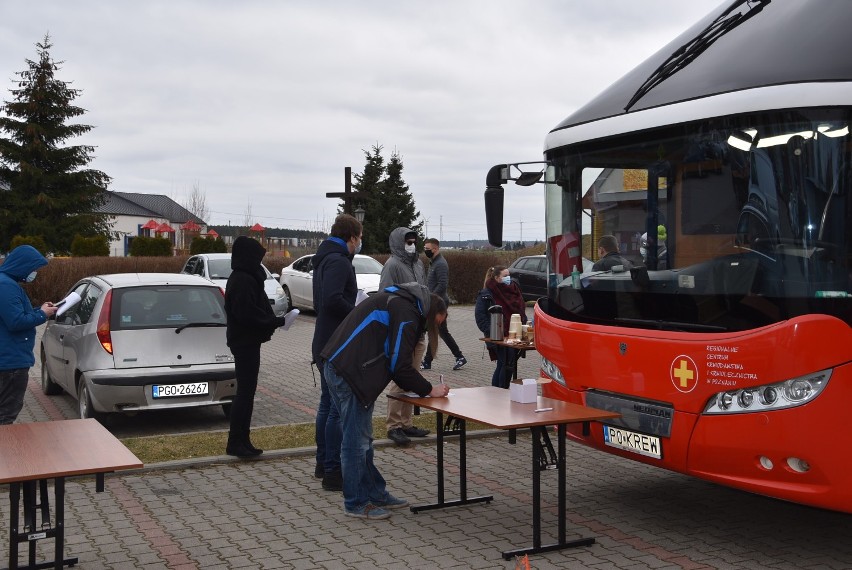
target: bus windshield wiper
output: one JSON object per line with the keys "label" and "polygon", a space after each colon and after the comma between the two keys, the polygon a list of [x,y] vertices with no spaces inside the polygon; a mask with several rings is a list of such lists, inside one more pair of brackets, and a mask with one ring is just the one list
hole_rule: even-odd
{"label": "bus windshield wiper", "polygon": [[183,330],[187,328],[194,327],[222,327],[226,326],[226,323],[220,322],[201,322],[199,323],[188,323],[179,327],[175,328],[175,333],[178,334]]}
{"label": "bus windshield wiper", "polygon": [[[731,6],[721,14],[694,38],[679,48],[660,65],[644,82],[628,102],[623,110],[628,111],[637,102],[655,87],[688,65],[719,38],[761,11],[772,0],[741,0]],[[744,9],[740,12],[739,8],[744,5]]]}
{"label": "bus windshield wiper", "polygon": [[662,330],[686,331],[695,332],[703,331],[724,332],[728,330],[726,327],[694,323],[647,319],[619,318],[615,318],[614,320],[621,323],[648,326],[646,327]]}

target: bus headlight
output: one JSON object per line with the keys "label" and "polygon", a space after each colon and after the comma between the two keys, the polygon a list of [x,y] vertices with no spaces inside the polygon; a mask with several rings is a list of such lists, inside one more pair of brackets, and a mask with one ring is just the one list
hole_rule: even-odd
{"label": "bus headlight", "polygon": [[553,380],[564,386],[566,385],[565,379],[562,374],[558,367],[548,360],[542,356],[541,361],[541,370],[549,377]]}
{"label": "bus headlight", "polygon": [[832,370],[825,370],[804,376],[766,385],[726,391],[717,393],[710,398],[704,410],[704,414],[725,414],[755,412],[789,408],[801,405],[813,400],[823,391],[831,375]]}

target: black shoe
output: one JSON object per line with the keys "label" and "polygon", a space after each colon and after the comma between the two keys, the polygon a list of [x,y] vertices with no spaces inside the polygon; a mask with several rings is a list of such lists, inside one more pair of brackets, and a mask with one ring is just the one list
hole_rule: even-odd
{"label": "black shoe", "polygon": [[233,444],[229,443],[226,448],[227,455],[244,458],[258,457],[263,451],[248,447],[245,443],[235,443]]}
{"label": "black shoe", "polygon": [[410,426],[406,428],[401,428],[401,430],[406,436],[413,437],[423,437],[427,436],[430,432],[430,430],[424,429],[414,426]]}
{"label": "black shoe", "polygon": [[460,356],[456,361],[455,365],[453,366],[453,370],[458,370],[462,368],[467,362],[466,358],[464,356]]}
{"label": "black shoe", "polygon": [[420,365],[419,369],[424,370],[430,370],[431,368],[431,362],[424,360]]}
{"label": "black shoe", "polygon": [[245,445],[250,450],[256,455],[259,455],[263,453],[263,450],[254,446],[250,441],[247,441]]}
{"label": "black shoe", "polygon": [[315,478],[320,479],[324,478],[324,468],[322,464],[316,464],[315,469]]}
{"label": "black shoe", "polygon": [[342,491],[342,471],[338,469],[324,474],[322,481],[322,489],[329,491]]}
{"label": "black shoe", "polygon": [[398,445],[406,445],[410,443],[410,440],[402,428],[393,428],[387,432],[387,437],[393,441]]}

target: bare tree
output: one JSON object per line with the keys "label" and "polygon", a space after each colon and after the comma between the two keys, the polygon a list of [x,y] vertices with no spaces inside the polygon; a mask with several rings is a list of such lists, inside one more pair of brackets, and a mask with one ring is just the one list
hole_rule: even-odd
{"label": "bare tree", "polygon": [[250,197],[247,201],[246,210],[245,208],[244,215],[243,225],[248,229],[253,225],[252,220],[253,217],[252,212],[252,203]]}
{"label": "bare tree", "polygon": [[206,194],[201,188],[200,181],[193,181],[192,190],[186,198],[183,207],[191,213],[207,223],[208,220],[209,210],[206,203]]}

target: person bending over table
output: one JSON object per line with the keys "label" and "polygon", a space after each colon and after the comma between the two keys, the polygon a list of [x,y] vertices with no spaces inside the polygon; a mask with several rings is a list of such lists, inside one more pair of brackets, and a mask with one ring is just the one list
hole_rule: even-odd
{"label": "person bending over table", "polygon": [[413,348],[428,328],[432,348],[437,346],[437,331],[446,316],[446,306],[438,295],[430,295],[426,287],[413,282],[386,288],[357,305],[336,330],[320,354],[324,362],[325,377],[332,399],[340,412],[343,437],[341,449],[341,463],[343,479],[344,511],[347,516],[369,519],[387,519],[391,510],[408,506],[408,501],[394,497],[386,490],[386,482],[374,464],[372,418],[375,401],[393,379],[403,390],[414,392],[421,396],[444,397],[450,391],[446,384],[431,385],[413,365]]}
{"label": "person bending over table", "polygon": [[[487,310],[493,305],[501,306],[503,314],[503,329],[504,338],[508,337],[511,314],[519,314],[523,323],[527,323],[526,306],[521,291],[517,284],[511,281],[508,268],[501,265],[495,265],[487,270],[482,291],[477,296],[475,308],[475,317],[478,327],[487,338],[490,334],[490,316]],[[517,349],[486,343],[492,361],[496,360],[497,364],[492,377],[492,386],[508,389],[514,367],[518,357]]]}

